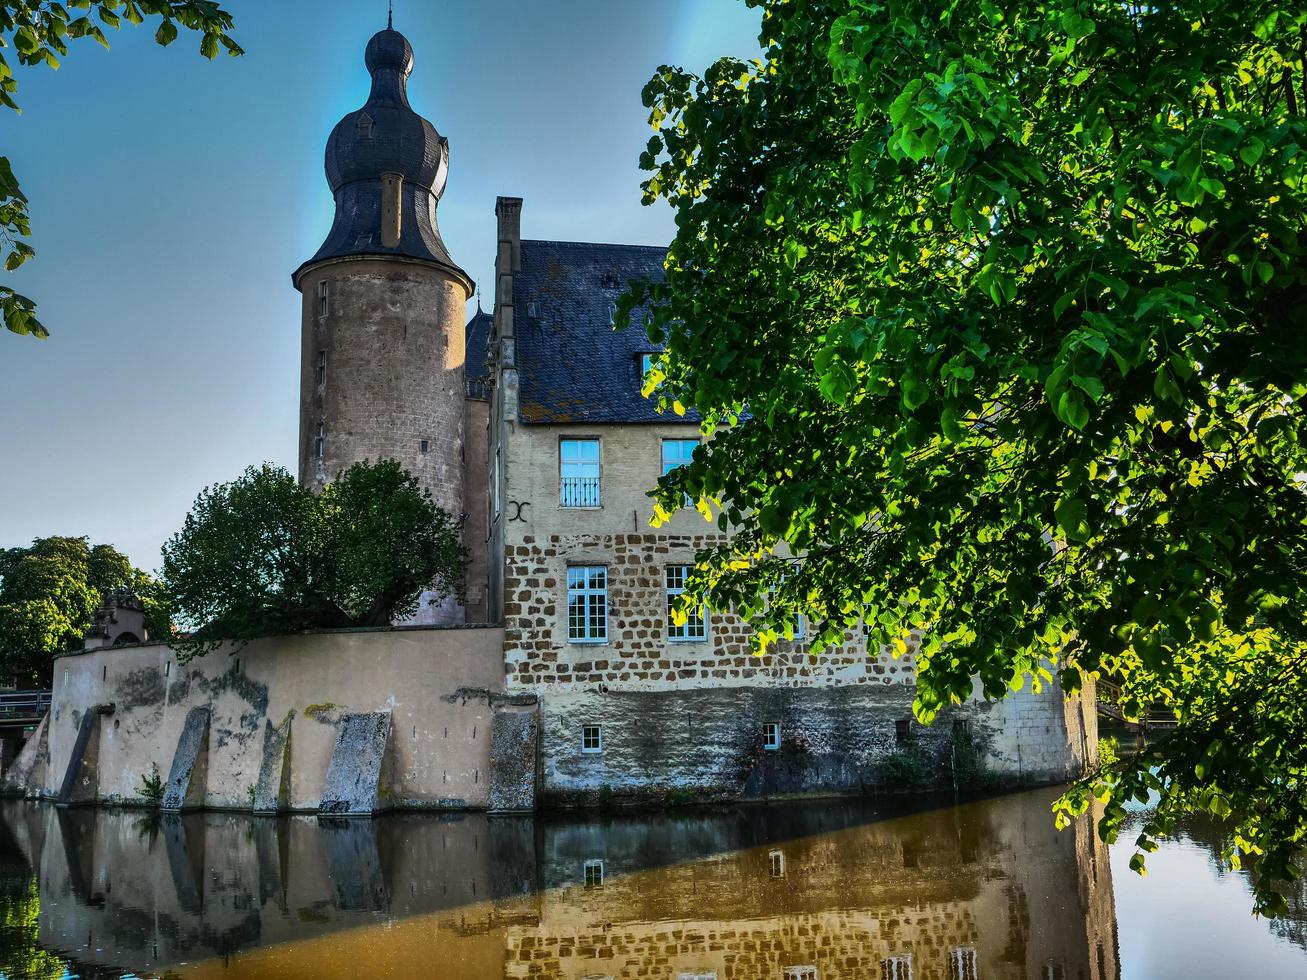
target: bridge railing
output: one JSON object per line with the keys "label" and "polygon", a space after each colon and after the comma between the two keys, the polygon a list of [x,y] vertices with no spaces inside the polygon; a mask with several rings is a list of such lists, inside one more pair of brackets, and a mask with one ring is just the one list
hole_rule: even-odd
{"label": "bridge railing", "polygon": [[26,690],[24,691],[8,691],[0,692],[0,718],[16,716],[26,717],[43,715],[50,709],[52,692],[48,690]]}
{"label": "bridge railing", "polygon": [[1121,692],[1120,686],[1101,678],[1096,681],[1096,698],[1098,710],[1107,716],[1123,722],[1129,726],[1138,726],[1141,720],[1145,729],[1174,729],[1177,725],[1177,720],[1173,711],[1165,703],[1157,702],[1150,706],[1143,719],[1137,720],[1126,720],[1120,706]]}

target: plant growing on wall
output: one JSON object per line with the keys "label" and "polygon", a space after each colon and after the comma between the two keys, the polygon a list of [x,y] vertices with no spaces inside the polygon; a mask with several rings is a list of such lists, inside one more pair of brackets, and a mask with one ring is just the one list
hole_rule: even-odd
{"label": "plant growing on wall", "polygon": [[122,589],[135,593],[145,606],[147,630],[153,635],[168,635],[168,614],[155,579],[132,566],[128,558],[108,544],[91,545],[85,537],[51,537],[35,539],[30,547],[0,550],[0,675],[20,685],[50,686],[53,654],[80,648],[95,611],[110,593]]}
{"label": "plant growing on wall", "polygon": [[923,721],[970,695],[976,677],[989,697],[1059,678],[1068,691],[1102,671],[1123,679],[1123,708],[1136,717],[1162,699],[1179,718],[1177,733],[1079,784],[1062,800],[1067,813],[1083,812],[1094,794],[1106,801],[1101,830],[1111,840],[1124,823],[1126,802],[1161,795],[1133,865],[1191,808],[1236,816],[1225,860],[1257,864],[1257,908],[1282,910],[1274,883],[1292,875],[1291,857],[1307,839],[1307,640],[1302,627],[1307,585],[1307,109],[1307,8],[1280,0],[1193,0],[1156,4],[1095,0],[807,0],[748,0],[763,12],[761,61],[721,60],[702,77],[660,68],[643,93],[656,131],[644,156],[646,200],[666,199],[678,214],[664,282],[635,290],[616,318],[651,302],[650,339],[669,348],[647,380],[649,392],[671,409],[697,408],[715,438],[658,485],[659,517],[692,498],[732,536],[701,560],[684,601],[742,609],[765,641],[800,612],[809,614],[816,650],[854,631],[901,654],[919,630],[917,717]]}
{"label": "plant growing on wall", "polygon": [[152,762],[150,771],[142,775],[141,783],[137,789],[138,794],[145,800],[154,805],[158,805],[164,797],[165,789],[157,764]]}
{"label": "plant growing on wall", "polygon": [[384,626],[415,613],[424,592],[431,591],[435,602],[460,591],[466,557],[459,526],[397,462],[385,460],[354,464],[318,495],[302,488],[286,470],[274,466],[250,467],[238,480],[204,489],[198,496],[181,530],[163,546],[163,583],[183,635],[173,643],[182,661],[226,643],[321,628]]}

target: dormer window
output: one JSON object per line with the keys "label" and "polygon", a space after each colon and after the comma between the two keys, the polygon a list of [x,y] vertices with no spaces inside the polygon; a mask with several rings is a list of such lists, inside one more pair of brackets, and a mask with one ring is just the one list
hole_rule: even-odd
{"label": "dormer window", "polygon": [[373,129],[374,119],[366,112],[362,112],[356,120],[356,128],[357,138],[362,139],[371,139],[373,135]]}

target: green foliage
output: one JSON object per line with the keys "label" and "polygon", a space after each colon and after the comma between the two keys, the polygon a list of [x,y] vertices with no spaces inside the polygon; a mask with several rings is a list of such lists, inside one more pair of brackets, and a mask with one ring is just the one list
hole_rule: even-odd
{"label": "green foliage", "polygon": [[[118,30],[124,20],[135,26],[158,17],[155,41],[165,47],[178,37],[179,27],[200,34],[200,53],[212,61],[221,47],[235,57],[244,52],[229,35],[234,21],[214,0],[66,0],[62,3],[45,0],[0,0],[0,105],[21,112],[15,100],[19,79],[4,51],[12,48],[16,62],[24,67],[46,66],[56,70],[68,52],[69,41],[89,37],[108,49],[105,26]],[[36,253],[26,239],[31,233],[28,203],[6,157],[0,157],[0,258],[6,271],[14,271]],[[7,286],[0,286],[0,314],[8,331],[45,338],[49,333],[36,316],[34,302]]]}
{"label": "green foliage", "polygon": [[809,613],[816,650],[856,631],[900,654],[919,631],[917,716],[924,722],[969,695],[976,676],[989,697],[1058,677],[1068,690],[1100,671],[1121,677],[1127,716],[1159,700],[1174,706],[1180,727],[1173,737],[1077,786],[1063,801],[1068,813],[1082,812],[1094,794],[1106,800],[1101,832],[1114,838],[1129,800],[1160,794],[1158,812],[1140,838],[1141,855],[1189,808],[1239,815],[1225,860],[1257,863],[1259,911],[1283,908],[1274,888],[1307,835],[1303,599],[1307,592],[1306,442],[1307,328],[1307,82],[1301,56],[1307,13],[1301,2],[1192,0],[1155,6],[1094,0],[749,1],[763,10],[764,61],[721,60],[702,77],[663,67],[644,90],[656,132],[644,156],[646,200],[666,199],[678,214],[664,282],[635,289],[623,307],[650,300],[649,337],[670,347],[645,384],[667,408],[697,407],[714,437],[691,463],[659,481],[657,519],[678,508],[687,494],[732,537],[701,560],[686,601],[741,609],[765,640],[798,612]]}
{"label": "green foliage", "polygon": [[382,626],[414,614],[424,591],[432,589],[437,598],[459,593],[466,554],[461,542],[461,529],[396,461],[352,465],[318,496],[303,488],[283,469],[267,465],[248,468],[238,480],[202,490],[181,528],[163,547],[165,593],[185,634],[173,643],[181,661],[207,652],[224,643],[320,628]]}
{"label": "green foliage", "polygon": [[1099,737],[1097,744],[1098,760],[1099,766],[1105,769],[1110,768],[1118,764],[1120,760],[1118,749],[1118,744],[1115,738]]}
{"label": "green foliage", "polygon": [[165,786],[156,763],[151,763],[151,770],[143,775],[141,782],[137,789],[138,794],[152,804],[157,805],[162,801],[165,791]]}
{"label": "green foliage", "polygon": [[901,747],[882,761],[878,767],[881,781],[891,788],[920,788],[932,782],[935,776],[934,769],[924,751],[919,745],[910,744]]}
{"label": "green foliage", "polygon": [[0,551],[0,672],[20,685],[49,686],[52,654],[80,648],[95,611],[112,591],[126,590],[140,596],[147,609],[147,628],[167,633],[167,608],[158,595],[158,584],[148,574],[132,567],[128,558],[109,545],[90,546],[86,537],[48,537],[34,540],[31,546]]}

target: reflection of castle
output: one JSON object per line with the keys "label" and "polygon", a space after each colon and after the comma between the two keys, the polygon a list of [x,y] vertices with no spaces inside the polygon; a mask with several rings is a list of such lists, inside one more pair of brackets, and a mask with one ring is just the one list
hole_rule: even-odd
{"label": "reflection of castle", "polygon": [[1117,976],[1112,888],[1106,853],[1084,826],[1059,834],[1049,826],[1047,792],[1032,793],[903,816],[859,805],[812,809],[770,807],[685,816],[631,816],[597,822],[534,822],[523,819],[403,817],[344,823],[213,814],[154,819],[128,812],[66,811],[11,804],[0,811],[21,849],[35,860],[41,898],[40,942],[86,963],[140,972],[199,962],[195,976],[355,975],[364,961],[372,975],[404,976],[737,979],[866,977],[965,980],[1026,977],[1107,980]]}

